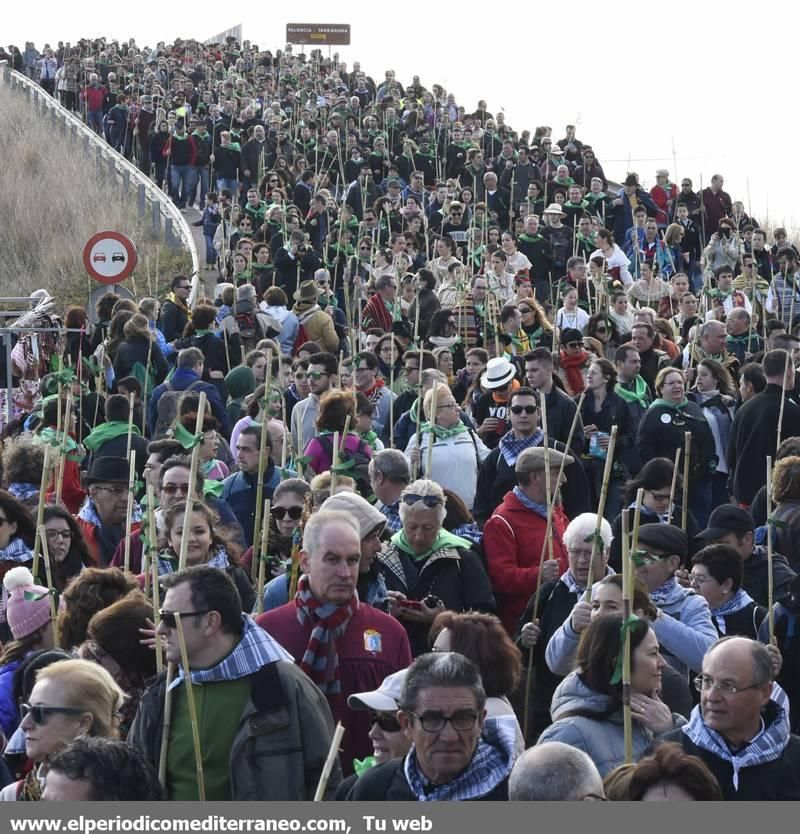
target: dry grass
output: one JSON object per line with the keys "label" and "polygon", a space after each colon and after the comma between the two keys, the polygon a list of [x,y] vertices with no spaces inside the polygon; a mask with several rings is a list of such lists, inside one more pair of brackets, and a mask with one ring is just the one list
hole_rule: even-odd
{"label": "dry grass", "polygon": [[[138,217],[135,188],[124,200],[120,180],[109,173],[107,164],[99,169],[92,154],[85,151],[83,142],[52,128],[49,116],[43,117],[32,105],[29,99],[0,82],[0,218],[0,296],[24,296],[41,287],[47,289],[61,304],[76,303],[86,305],[90,293],[98,285],[86,275],[81,258],[83,245],[96,232],[108,229],[126,233],[137,245],[138,265],[133,275],[123,285],[140,297],[163,288],[175,273],[189,273],[191,262],[187,252],[169,249],[154,238],[149,227],[149,212],[141,222]],[[155,273],[157,249],[159,254],[159,277]]]}

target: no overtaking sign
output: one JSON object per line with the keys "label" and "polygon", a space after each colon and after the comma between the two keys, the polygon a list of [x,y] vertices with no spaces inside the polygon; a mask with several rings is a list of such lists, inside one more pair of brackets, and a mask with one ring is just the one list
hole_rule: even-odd
{"label": "no overtaking sign", "polygon": [[91,278],[103,284],[112,285],[123,281],[131,275],[137,264],[136,248],[130,238],[123,234],[112,231],[102,231],[88,240],[83,250],[83,261],[85,269]]}

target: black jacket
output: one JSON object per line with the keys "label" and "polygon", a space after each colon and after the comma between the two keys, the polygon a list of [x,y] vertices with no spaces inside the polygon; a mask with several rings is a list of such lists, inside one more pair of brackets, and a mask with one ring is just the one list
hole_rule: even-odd
{"label": "black jacket", "polygon": [[[156,385],[160,384],[166,378],[169,368],[158,344],[155,340],[150,348],[145,340],[138,339],[134,341],[123,341],[118,348],[114,360],[113,366],[115,378],[118,381],[130,375],[133,368],[137,362],[154,372]],[[148,367],[148,353],[149,352],[150,363]]]}
{"label": "black jacket", "polygon": [[[728,450],[729,480],[729,493],[735,496],[738,501],[746,505],[751,504],[756,493],[766,482],[766,458],[770,456],[775,459],[777,440],[777,430],[783,389],[778,384],[768,384],[764,390],[743,404],[736,412],[732,425]],[[786,438],[800,435],[800,406],[787,396],[784,408],[781,437]]]}
{"label": "black jacket", "polygon": [[[368,770],[354,782],[352,787],[344,799],[347,801],[418,801],[412,792],[405,776],[404,767],[405,757],[391,760]],[[502,781],[487,795],[480,797],[478,801],[508,801],[508,782],[507,778]]]}
{"label": "black jacket", "polygon": [[[631,412],[626,401],[612,391],[607,394],[599,411],[594,411],[594,398],[590,392],[584,400],[581,412],[581,419],[584,425],[595,425],[600,432],[610,434],[614,425],[618,426],[615,444],[614,462],[623,464],[631,474],[638,471],[638,454],[636,448],[637,427],[633,422]],[[582,452],[589,455],[590,440],[586,438]],[[605,464],[601,459],[600,464]]]}
{"label": "black jacket", "polygon": [[[743,562],[743,578],[742,587],[753,599],[759,605],[768,606],[768,561],[766,547],[755,546],[751,555]],[[773,600],[777,602],[782,600],[789,592],[790,586],[796,575],[789,565],[787,559],[779,553],[773,552]]]}
{"label": "black jacket", "polygon": [[[545,405],[547,410],[548,432],[550,438],[565,444],[569,438],[569,434],[577,407],[576,402],[557,385],[553,384],[550,393],[546,395]],[[574,455],[580,455],[584,449],[585,439],[582,420],[579,416],[573,435],[569,451]]]}
{"label": "black jacket", "polygon": [[[494,449],[481,465],[478,475],[473,511],[473,515],[480,524],[485,523],[502,501],[504,496],[518,484],[513,467],[509,467],[499,447]],[[562,498],[566,515],[570,518],[591,510],[588,482],[581,464],[578,459],[564,468],[566,483],[562,489]],[[550,447],[559,451],[566,451],[565,444],[550,438],[549,443]]]}
{"label": "black jacket", "polygon": [[[609,566],[617,572],[621,571],[622,556],[621,552],[622,540],[622,513],[612,521],[612,541],[609,554]],[[690,567],[691,558],[707,543],[695,538],[700,531],[697,523],[691,511],[687,507],[687,527],[686,531],[689,544],[687,563],[684,567]],[[671,522],[673,526],[680,528],[682,523],[681,495],[677,494]],[[658,517],[642,504],[640,518],[640,524],[649,524],[658,522]],[[633,508],[626,508],[623,512],[628,512],[628,531],[633,530],[635,513]]]}
{"label": "black jacket", "polygon": [[168,343],[172,342],[181,337],[185,327],[188,322],[188,316],[185,311],[172,301],[166,300],[161,308],[159,323],[159,327]]}
{"label": "black jacket", "polygon": [[[699,757],[708,767],[716,778],[722,790],[724,801],[800,800],[800,736],[790,735],[788,744],[777,758],[770,762],[740,769],[738,775],[738,790],[733,787],[733,765],[711,752],[697,745],[680,728],[671,731],[658,739],[656,743],[677,742],[687,754]],[[764,719],[767,726],[775,717],[776,706],[770,702],[764,712]]]}

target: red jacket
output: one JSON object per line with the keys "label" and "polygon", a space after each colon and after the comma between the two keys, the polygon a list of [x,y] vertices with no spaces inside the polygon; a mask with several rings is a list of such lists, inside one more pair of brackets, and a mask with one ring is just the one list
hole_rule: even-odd
{"label": "red jacket", "polygon": [[[484,526],[483,546],[489,575],[497,602],[498,615],[509,634],[513,635],[519,619],[536,589],[543,543],[546,530],[546,519],[524,506],[510,490]],[[563,536],[569,521],[559,504],[554,508],[552,524],[553,536],[553,558],[558,560],[562,574],[568,567],[567,550],[563,543]]]}
{"label": "red jacket", "polygon": [[[341,721],[346,730],[343,739],[341,762],[345,774],[353,773],[353,757],[363,758],[372,754],[372,744],[368,734],[370,728],[369,713],[364,710],[353,711],[347,705],[347,697],[354,693],[376,690],[388,675],[406,668],[411,664],[412,656],[405,629],[397,620],[365,603],[360,603],[357,611],[351,619],[345,633],[337,642],[341,693],[327,696],[335,721]],[[256,622],[293,655],[298,666],[307,648],[313,626],[308,619],[301,625],[297,619],[296,601],[292,601],[257,617]]]}
{"label": "red jacket", "polygon": [[668,206],[669,201],[675,202],[677,195],[677,189],[676,185],[669,182],[666,190],[656,183],[650,190],[650,195],[658,209],[655,219],[659,225],[667,225],[670,221]]}

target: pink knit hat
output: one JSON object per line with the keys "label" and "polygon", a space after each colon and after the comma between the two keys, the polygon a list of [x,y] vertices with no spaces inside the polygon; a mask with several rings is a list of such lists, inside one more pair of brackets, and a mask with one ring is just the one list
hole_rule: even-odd
{"label": "pink knit hat", "polygon": [[3,583],[7,597],[6,618],[14,639],[19,640],[33,633],[47,624],[51,617],[49,588],[35,585],[31,571],[27,567],[21,566],[9,570],[3,579]]}

